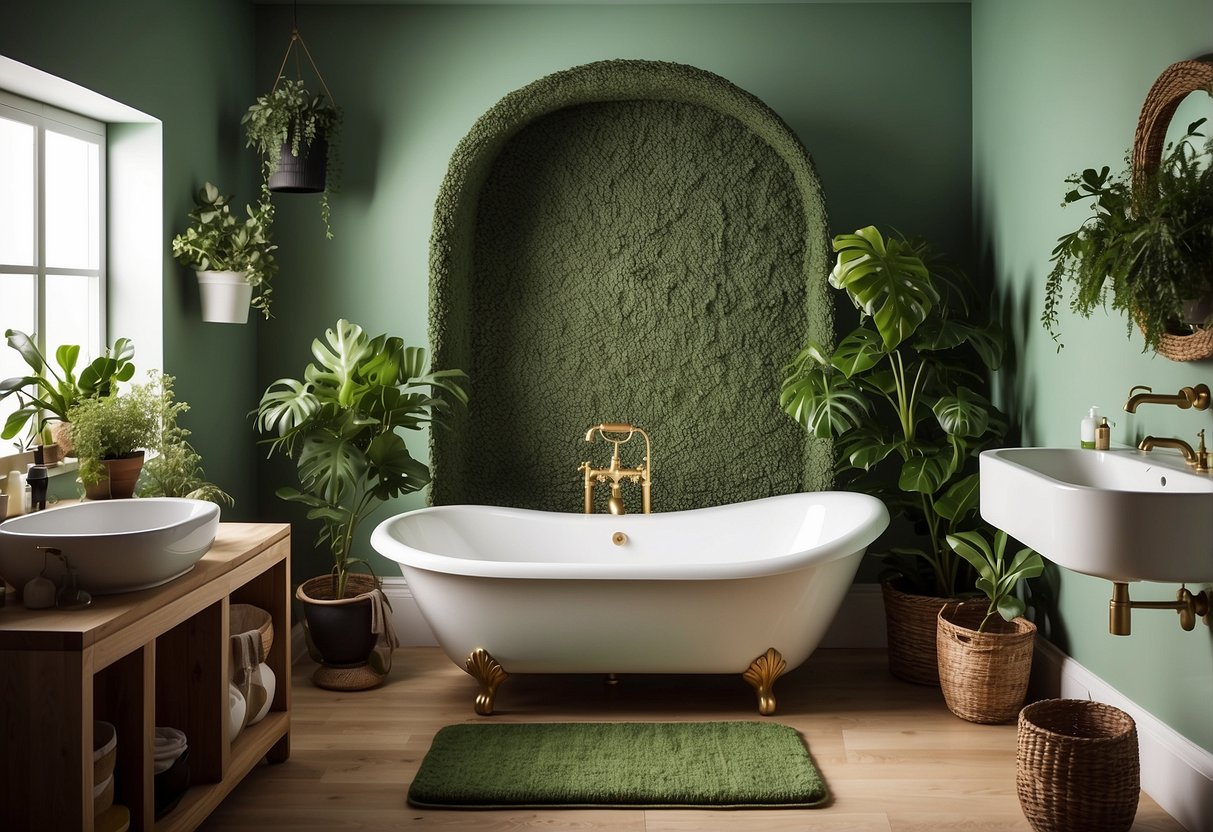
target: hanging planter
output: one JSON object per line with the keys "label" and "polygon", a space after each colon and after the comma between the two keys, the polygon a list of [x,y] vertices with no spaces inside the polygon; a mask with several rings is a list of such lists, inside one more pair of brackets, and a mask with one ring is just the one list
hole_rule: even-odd
{"label": "hanging planter", "polygon": [[[262,203],[268,205],[272,193],[320,193],[321,216],[328,239],[333,237],[330,221],[329,193],[335,191],[341,114],[298,29],[294,27],[274,84],[269,93],[258,97],[242,118],[246,133],[246,146],[255,148],[262,158]],[[289,79],[282,74],[296,45],[302,51],[318,80],[323,93],[314,96],[301,78]]]}
{"label": "hanging planter", "polygon": [[247,322],[252,294],[252,288],[247,281],[245,273],[233,271],[196,271],[199,286],[202,310],[202,321],[209,322],[243,324]]}

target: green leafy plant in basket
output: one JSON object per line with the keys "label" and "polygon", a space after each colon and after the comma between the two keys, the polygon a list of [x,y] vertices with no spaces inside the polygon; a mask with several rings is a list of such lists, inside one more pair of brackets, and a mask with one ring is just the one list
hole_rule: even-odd
{"label": "green leafy plant in basket", "polygon": [[429,466],[411,456],[400,430],[415,430],[429,423],[441,424],[452,403],[466,405],[465,373],[452,369],[425,372],[426,352],[420,347],[406,347],[400,338],[381,335],[371,338],[358,326],[342,319],[311,344],[314,361],[306,366],[302,379],[282,378],[268,386],[256,412],[258,431],[269,435],[270,454],[279,452],[296,461],[300,488],[284,487],[275,492],[280,498],[307,506],[309,519],[322,521],[318,544],[327,544],[332,556],[332,598],[345,598],[350,567],[368,564],[350,553],[357,527],[376,508],[385,501],[420,490],[430,482]]}
{"label": "green leafy plant in basket", "polygon": [[961,532],[946,537],[949,547],[967,561],[977,573],[976,588],[988,598],[990,603],[985,616],[978,627],[978,632],[984,632],[987,624],[996,614],[1009,622],[1025,613],[1025,604],[1015,593],[1020,581],[1040,576],[1044,568],[1044,560],[1030,548],[1021,548],[1009,562],[1004,558],[1008,536],[1003,530],[996,530],[992,547],[983,534],[975,531]]}
{"label": "green leafy plant in basket", "polygon": [[947,544],[947,534],[986,526],[975,516],[978,499],[977,454],[1000,441],[1006,431],[1006,419],[989,400],[985,371],[999,367],[1005,343],[1000,329],[975,303],[973,289],[963,274],[939,262],[924,242],[898,237],[886,238],[872,226],[833,238],[838,260],[830,276],[831,285],[845,292],[859,311],[859,325],[832,350],[810,341],[786,369],[780,396],[781,407],[815,436],[836,440],[838,473],[851,476],[851,485],[874,494],[913,523],[923,545],[894,548],[885,563],[909,581],[913,592],[947,598],[961,590],[962,562]]}
{"label": "green leafy plant in basket", "polygon": [[1065,181],[1070,187],[1062,204],[1066,206],[1088,201],[1090,212],[1077,229],[1060,237],[1051,257],[1054,265],[1048,277],[1042,323],[1060,348],[1059,313],[1067,285],[1071,288],[1070,309],[1086,318],[1106,303],[1126,315],[1128,330],[1137,324],[1144,334],[1144,350],[1156,350],[1163,335],[1169,332],[1190,333],[1192,327],[1213,324],[1213,307],[1206,302],[1213,293],[1213,141],[1199,142],[1204,118],[1191,124],[1181,140],[1168,146],[1156,172],[1135,178],[1130,168],[1111,176],[1107,166],[1072,175]]}

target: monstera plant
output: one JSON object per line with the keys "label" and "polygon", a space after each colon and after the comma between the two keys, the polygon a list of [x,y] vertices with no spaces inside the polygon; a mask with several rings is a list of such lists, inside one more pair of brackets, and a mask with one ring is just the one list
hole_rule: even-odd
{"label": "monstera plant", "polygon": [[[452,403],[466,404],[465,373],[453,369],[425,372],[426,354],[421,347],[405,347],[401,338],[382,335],[371,338],[357,325],[341,320],[310,348],[314,361],[306,366],[302,379],[281,378],[266,389],[256,414],[258,430],[273,437],[268,440],[271,454],[279,452],[296,461],[300,488],[284,487],[276,491],[279,497],[308,507],[307,519],[321,521],[318,544],[328,546],[333,560],[330,573],[301,583],[297,595],[304,604],[309,637],[327,666],[340,666],[365,662],[376,642],[367,629],[371,614],[356,607],[378,602],[364,597],[380,592],[374,575],[350,574],[354,566],[370,567],[365,559],[352,554],[355,532],[362,521],[384,501],[423,489],[431,479],[427,465],[411,456],[401,432],[442,420]],[[344,604],[363,626],[334,621],[335,608]],[[343,636],[358,633],[352,644]]]}
{"label": "monstera plant", "polygon": [[[1002,439],[1007,421],[989,400],[986,372],[1001,364],[1004,342],[999,326],[978,311],[971,284],[961,272],[940,263],[923,241],[884,236],[871,226],[833,238],[838,261],[830,276],[831,285],[845,292],[859,311],[859,325],[831,351],[816,343],[808,343],[787,368],[779,399],[784,410],[815,436],[834,439],[839,453],[836,469],[853,485],[881,497],[893,514],[907,517],[919,539],[917,545],[892,548],[885,561],[911,593],[945,599],[973,583],[962,572],[963,562],[947,544],[947,535],[986,527],[976,515],[978,492],[977,453]],[[933,676],[933,649],[925,672]]]}

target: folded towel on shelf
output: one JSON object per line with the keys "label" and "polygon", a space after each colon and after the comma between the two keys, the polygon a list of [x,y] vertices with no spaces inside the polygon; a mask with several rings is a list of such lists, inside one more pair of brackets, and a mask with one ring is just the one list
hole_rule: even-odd
{"label": "folded towel on shelf", "polygon": [[158,774],[168,769],[188,747],[186,735],[180,730],[170,727],[162,727],[156,726],[153,747],[154,773]]}

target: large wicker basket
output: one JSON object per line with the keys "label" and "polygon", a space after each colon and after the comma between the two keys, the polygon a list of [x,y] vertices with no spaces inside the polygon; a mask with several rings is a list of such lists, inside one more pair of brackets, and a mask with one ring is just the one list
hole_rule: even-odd
{"label": "large wicker basket", "polygon": [[937,648],[940,684],[948,708],[958,717],[976,723],[1002,723],[1014,720],[1024,702],[1030,675],[1036,626],[1022,617],[1008,622],[996,614],[989,620],[983,633],[977,630],[986,613],[988,603],[984,600],[947,605],[938,613]]}
{"label": "large wicker basket", "polygon": [[[1191,92],[1204,91],[1213,92],[1213,62],[1206,60],[1187,60],[1177,62],[1166,68],[1151,87],[1141,110],[1135,134],[1131,160],[1134,179],[1156,172],[1160,164],[1169,124],[1181,101]],[[1213,355],[1213,329],[1202,329],[1189,334],[1162,333],[1157,350],[1158,354],[1175,361],[1189,361],[1205,359]]]}
{"label": "large wicker basket", "polygon": [[1131,716],[1116,708],[1102,703],[1082,700],[1052,699],[1030,704],[1020,712],[1017,736],[1017,791],[1024,814],[1036,832],[1126,832],[1132,827],[1140,794],[1140,769],[1136,728]]}
{"label": "large wicker basket", "polygon": [[957,599],[943,598],[906,593],[889,581],[881,583],[885,610],[889,668],[891,673],[901,680],[924,685],[939,686],[939,681],[936,648],[936,622],[939,611],[948,603]]}

